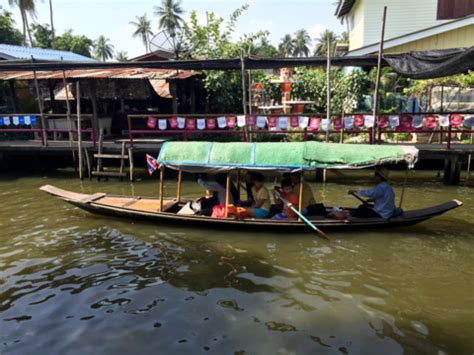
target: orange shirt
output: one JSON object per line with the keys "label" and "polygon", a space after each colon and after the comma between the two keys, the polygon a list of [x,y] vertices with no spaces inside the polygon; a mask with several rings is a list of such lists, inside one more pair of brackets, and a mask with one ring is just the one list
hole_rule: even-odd
{"label": "orange shirt", "polygon": [[[286,194],[282,192],[281,195],[285,200],[292,204],[294,208],[298,209],[299,200],[297,194],[293,192],[290,194]],[[290,207],[284,205],[283,213],[289,218],[295,218],[296,214],[292,211]]]}

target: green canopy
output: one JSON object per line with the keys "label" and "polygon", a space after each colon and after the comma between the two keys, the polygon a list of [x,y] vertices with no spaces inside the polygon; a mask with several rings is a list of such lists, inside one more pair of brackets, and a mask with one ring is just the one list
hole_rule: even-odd
{"label": "green canopy", "polygon": [[311,141],[309,142],[284,142],[254,143],[236,142],[228,143],[206,142],[165,142],[160,151],[158,159],[159,166],[191,172],[214,172],[241,169],[256,171],[260,170],[285,172],[299,170],[311,170],[317,168],[342,169],[355,169],[379,165],[386,163],[406,162],[411,168],[418,158],[418,149],[411,146],[323,143]]}

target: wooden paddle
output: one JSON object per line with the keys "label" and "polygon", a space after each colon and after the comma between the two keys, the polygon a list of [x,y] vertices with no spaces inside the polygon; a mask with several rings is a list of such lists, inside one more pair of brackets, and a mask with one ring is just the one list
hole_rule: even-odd
{"label": "wooden paddle", "polygon": [[287,206],[302,220],[309,226],[317,232],[320,237],[329,241],[330,239],[328,236],[313,224],[306,218],[297,209],[292,206],[290,206],[288,201],[281,197],[281,195],[278,191],[274,190],[276,197],[280,200]]}
{"label": "wooden paddle", "polygon": [[363,199],[353,191],[349,191],[348,193],[356,198],[364,204],[368,204],[368,201],[367,201]]}

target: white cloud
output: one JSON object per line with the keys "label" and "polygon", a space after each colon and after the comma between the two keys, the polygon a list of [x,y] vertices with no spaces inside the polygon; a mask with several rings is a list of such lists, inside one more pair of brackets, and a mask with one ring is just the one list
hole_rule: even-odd
{"label": "white cloud", "polygon": [[308,32],[312,40],[314,40],[320,38],[321,34],[326,30],[326,26],[322,24],[316,24],[308,30]]}

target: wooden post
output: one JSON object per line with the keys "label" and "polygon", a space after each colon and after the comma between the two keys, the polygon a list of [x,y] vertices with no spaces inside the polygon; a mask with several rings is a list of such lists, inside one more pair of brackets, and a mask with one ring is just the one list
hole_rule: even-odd
{"label": "wooden post", "polygon": [[225,217],[228,218],[228,206],[230,202],[230,186],[231,182],[230,175],[231,174],[227,173],[226,182],[226,189],[225,206]]}
{"label": "wooden post", "polygon": [[383,51],[385,25],[387,6],[384,6],[382,21],[381,36],[379,46],[378,57],[377,70],[373,103],[374,126],[372,129],[373,142],[375,142],[376,135],[376,131],[378,128],[378,118],[377,118],[379,107],[379,90],[381,71],[381,66]]}
{"label": "wooden post", "polygon": [[179,170],[178,175],[177,195],[176,200],[179,202],[181,198],[181,194],[182,180],[182,170]]}
{"label": "wooden post", "polygon": [[247,109],[246,92],[245,73],[245,64],[244,59],[243,50],[241,50],[241,67],[242,87],[242,96],[243,114],[246,115],[247,113]]}
{"label": "wooden post", "polygon": [[163,200],[164,182],[164,168],[161,168],[160,171],[160,193],[159,198],[160,196],[159,207],[159,211],[162,212],[163,208]]}
{"label": "wooden post", "polygon": [[134,167],[133,152],[133,148],[131,147],[128,148],[129,164],[129,174],[130,182],[134,182]]}
{"label": "wooden post", "polygon": [[327,96],[327,117],[325,117],[329,120],[328,122],[329,124],[328,129],[326,132],[325,141],[328,142],[329,140],[330,125],[331,113],[331,79],[330,75],[331,63],[331,41],[329,40],[327,44],[327,65],[326,69],[327,73],[326,74]]}
{"label": "wooden post", "polygon": [[[303,201],[303,197],[304,187],[303,189],[304,180],[303,171],[302,171],[300,179],[299,196],[298,206],[298,210],[301,214],[302,213],[303,207],[302,205]],[[298,218],[299,221],[301,221],[301,218]]]}
{"label": "wooden post", "polygon": [[96,83],[93,78],[90,82],[89,80],[91,92],[91,103],[93,116],[92,119],[92,128],[95,132],[99,132],[98,112],[97,105],[97,88]]}
{"label": "wooden post", "polygon": [[[63,77],[63,85],[65,90],[66,98],[66,103],[67,113],[66,117],[68,130],[68,138],[73,160],[74,167],[76,167],[76,157],[75,152],[73,148],[73,135],[72,131],[71,112],[71,108],[69,98],[69,91],[68,84],[67,84],[65,71],[64,70],[62,71]],[[63,60],[62,56],[61,58],[61,62]]]}
{"label": "wooden post", "polygon": [[77,113],[77,123],[78,147],[79,167],[78,165],[79,171],[79,176],[82,181],[83,177],[83,164],[82,143],[81,121],[81,115],[80,84],[78,80],[76,83],[76,91]]}
{"label": "wooden post", "polygon": [[344,137],[344,130],[345,126],[344,117],[344,109],[343,107],[341,114],[341,126],[340,139],[340,143],[343,143]]}
{"label": "wooden post", "polygon": [[[47,146],[48,144],[47,134],[46,130],[46,126],[44,117],[43,104],[37,78],[36,71],[37,70],[33,70],[34,79],[34,83],[36,92],[36,94],[38,101],[38,105],[40,113],[40,119],[42,127],[42,132],[44,145]],[[32,55],[31,58],[32,64],[34,64],[34,59]]]}

